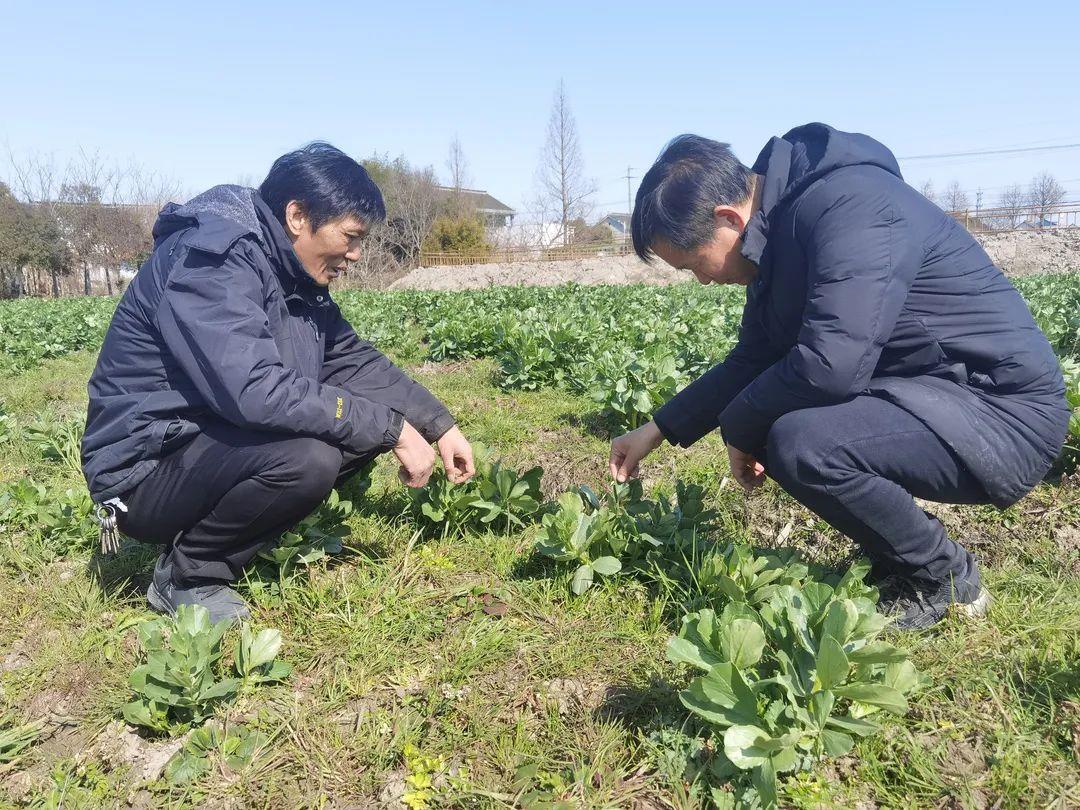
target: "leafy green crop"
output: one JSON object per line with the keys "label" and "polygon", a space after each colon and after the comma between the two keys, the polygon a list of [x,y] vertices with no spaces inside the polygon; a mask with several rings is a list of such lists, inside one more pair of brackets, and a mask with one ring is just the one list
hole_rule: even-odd
{"label": "leafy green crop", "polygon": [[477,443],[473,447],[477,473],[470,481],[460,485],[451,484],[443,469],[436,469],[425,487],[409,491],[410,505],[414,519],[429,529],[441,529],[442,533],[462,531],[469,527],[484,528],[500,524],[508,531],[515,526],[521,527],[538,512],[541,504],[540,488],[543,471],[541,467],[534,467],[521,474],[510,468],[503,466],[484,445]]}
{"label": "leafy green crop", "polygon": [[217,764],[223,765],[232,771],[238,771],[250,763],[258,751],[266,747],[269,739],[262,733],[243,726],[232,725],[226,729],[214,724],[209,724],[193,731],[182,747],[169,761],[165,769],[165,778],[171,783],[182,784],[194,781],[210,771]]}
{"label": "leafy green crop", "polygon": [[[833,585],[812,579],[796,584],[774,585],[780,576],[769,576],[769,582],[749,591],[757,604],[731,600],[718,615],[712,608],[687,614],[678,635],[668,643],[668,657],[675,663],[686,663],[701,671],[679,695],[684,706],[712,727],[718,742],[710,773],[717,781],[727,781],[746,771],[763,807],[776,807],[776,775],[807,768],[819,757],[844,755],[854,746],[854,738],[870,735],[881,728],[872,718],[880,712],[906,713],[906,695],[918,684],[918,677],[905,652],[877,638],[890,621],[876,611],[876,592],[861,583],[870,566],[860,562]],[[758,564],[744,551],[730,556],[745,575],[786,570],[769,563]],[[726,796],[717,792],[718,803]]]}
{"label": "leafy green crop", "polygon": [[87,492],[82,488],[50,493],[46,486],[29,479],[22,479],[9,485],[0,492],[0,525],[21,534],[37,552],[37,556],[49,559],[92,548],[96,538],[93,517],[93,504]]}
{"label": "leafy green crop", "polygon": [[337,490],[332,490],[326,501],[291,530],[283,534],[275,544],[259,552],[259,558],[273,563],[277,566],[279,579],[283,581],[293,576],[298,565],[309,565],[330,555],[342,552],[343,540],[351,533],[345,522],[353,510],[353,502],[343,499]]}
{"label": "leafy green crop", "polygon": [[613,484],[611,492],[602,500],[586,486],[562,494],[552,509],[544,516],[535,547],[539,553],[558,561],[577,563],[570,583],[572,592],[580,596],[593,585],[596,575],[609,576],[628,570],[642,569],[648,561],[676,553],[700,531],[708,528],[716,514],[704,508],[703,489],[678,481],[675,504],[665,497],[654,501],[643,498],[642,482],[634,480],[624,484]]}
{"label": "leafy green crop", "polygon": [[598,358],[596,362],[598,368],[591,395],[594,400],[604,406],[605,410],[616,417],[620,428],[627,430],[635,429],[648,420],[657,408],[677,393],[687,382],[685,375],[679,370],[676,356],[668,347],[656,344],[636,355],[609,353]]}
{"label": "leafy green crop", "polygon": [[1058,467],[1065,471],[1075,471],[1080,463],[1080,361],[1073,359],[1061,361],[1066,388],[1066,395],[1069,406],[1072,410],[1064,448],[1058,462]]}
{"label": "leafy green crop", "polygon": [[159,617],[138,625],[138,634],[147,662],[133,669],[129,681],[135,698],[123,707],[123,716],[128,723],[158,732],[177,733],[198,725],[211,716],[219,704],[231,700],[240,688],[283,679],[291,673],[291,667],[275,659],[281,643],[280,633],[275,630],[263,630],[256,634],[244,623],[234,653],[236,677],[221,677],[222,639],[231,623],[226,620],[211,625],[208,611],[201,606],[181,605],[175,617]]}

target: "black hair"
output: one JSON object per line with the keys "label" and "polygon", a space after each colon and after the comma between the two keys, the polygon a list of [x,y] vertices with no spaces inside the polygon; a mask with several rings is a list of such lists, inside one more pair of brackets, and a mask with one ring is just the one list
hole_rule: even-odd
{"label": "black hair", "polygon": [[715,232],[713,212],[717,205],[734,205],[745,201],[752,192],[752,172],[736,158],[729,145],[691,134],[684,134],[675,138],[667,144],[653,165],[646,173],[637,192],[631,223],[633,245],[638,256],[648,263],[653,255],[652,246],[661,238],[679,249],[690,250],[711,241]]}
{"label": "black hair", "polygon": [[295,200],[302,206],[309,220],[312,232],[328,222],[351,214],[369,226],[386,219],[385,205],[381,192],[362,165],[329,143],[317,141],[279,157],[272,166],[266,178],[259,188],[259,192],[276,217],[284,224],[285,210],[289,202]]}

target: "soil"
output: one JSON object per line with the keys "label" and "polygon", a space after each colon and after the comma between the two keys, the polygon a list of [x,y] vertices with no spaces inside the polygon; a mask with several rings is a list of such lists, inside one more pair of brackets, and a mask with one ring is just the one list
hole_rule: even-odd
{"label": "soil", "polygon": [[[447,267],[418,268],[390,285],[391,289],[443,290],[477,289],[493,286],[553,286],[571,282],[587,285],[653,284],[662,285],[691,281],[692,274],[674,268],[658,260],[649,266],[632,255],[582,259],[573,261],[500,263]],[[975,234],[994,262],[1009,275],[1020,276],[1041,273],[1080,271],[1080,227],[1039,231],[1020,231],[998,234]]]}
{"label": "soil", "polygon": [[647,284],[664,285],[692,280],[690,274],[677,270],[657,259],[654,265],[647,265],[635,256],[619,256],[581,259],[569,261],[501,263],[446,267],[419,268],[390,285],[392,289],[450,290],[483,288],[493,286],[553,286],[571,282],[587,285]]}

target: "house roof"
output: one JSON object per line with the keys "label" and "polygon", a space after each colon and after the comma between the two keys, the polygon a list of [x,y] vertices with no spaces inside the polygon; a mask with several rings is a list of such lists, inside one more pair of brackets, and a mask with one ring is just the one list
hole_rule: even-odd
{"label": "house roof", "polygon": [[451,187],[437,186],[438,191],[447,196],[456,192],[461,194],[465,201],[479,212],[489,214],[515,214],[514,210],[491,195],[487,191],[471,189],[455,189]]}

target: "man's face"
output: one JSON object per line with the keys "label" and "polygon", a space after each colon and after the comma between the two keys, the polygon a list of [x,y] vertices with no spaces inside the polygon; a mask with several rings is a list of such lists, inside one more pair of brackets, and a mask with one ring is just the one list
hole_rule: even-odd
{"label": "man's face", "polygon": [[740,231],[725,226],[717,228],[713,240],[693,249],[683,250],[661,239],[652,247],[654,254],[676,269],[690,270],[703,286],[711,283],[748,285],[754,278],[757,268],[741,254]]}
{"label": "man's face", "polygon": [[308,220],[301,210],[294,210],[296,203],[290,203],[286,211],[286,229],[293,241],[293,247],[309,276],[320,286],[327,286],[342,273],[348,263],[360,259],[360,242],[367,233],[367,226],[359,219],[350,215],[325,223],[312,232]]}

